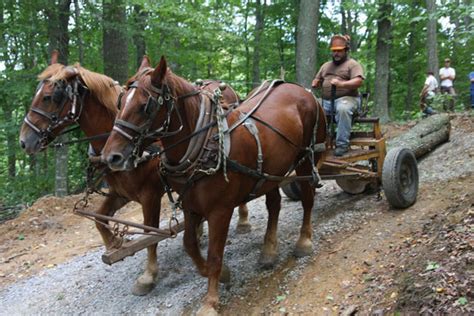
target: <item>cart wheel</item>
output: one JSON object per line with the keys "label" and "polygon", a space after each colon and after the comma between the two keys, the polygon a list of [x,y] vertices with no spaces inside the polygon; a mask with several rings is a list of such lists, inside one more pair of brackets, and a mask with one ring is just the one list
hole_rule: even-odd
{"label": "cart wheel", "polygon": [[414,153],[408,148],[397,147],[390,150],[387,154],[384,161],[382,172],[382,185],[389,204],[395,208],[406,208],[415,203],[417,196],[419,180],[417,162]]}
{"label": "cart wheel", "polygon": [[337,185],[345,192],[351,194],[359,194],[365,191],[370,181],[359,180],[357,179],[338,178],[336,181]]}
{"label": "cart wheel", "polygon": [[300,184],[296,181],[285,184],[281,188],[287,197],[293,200],[300,200],[301,198],[301,191]]}

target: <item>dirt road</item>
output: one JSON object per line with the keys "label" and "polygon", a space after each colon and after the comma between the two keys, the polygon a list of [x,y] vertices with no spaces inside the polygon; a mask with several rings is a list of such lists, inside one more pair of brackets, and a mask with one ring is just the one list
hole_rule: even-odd
{"label": "dirt road", "polygon": [[[221,287],[221,313],[226,315],[271,313],[292,314],[334,314],[358,311],[363,314],[408,311],[473,312],[472,234],[474,209],[474,129],[473,118],[468,115],[460,115],[452,121],[451,141],[441,146],[419,162],[421,180],[418,201],[414,206],[402,211],[391,210],[384,198],[375,194],[353,196],[343,193],[334,182],[327,182],[317,193],[317,201],[314,211],[314,256],[297,260],[291,255],[301,221],[301,208],[299,204],[285,199],[280,219],[280,261],[274,270],[261,270],[257,263],[266,223],[265,201],[259,199],[250,203],[252,233],[238,236],[231,227],[225,258],[232,272],[232,286],[228,289]],[[63,199],[49,197],[42,199],[16,219],[0,225],[1,242],[0,251],[0,314],[127,314],[164,315],[193,314],[206,290],[206,280],[198,276],[196,270],[182,248],[182,236],[159,244],[160,273],[158,286],[146,297],[134,297],[130,291],[135,279],[141,272],[145,258],[144,251],[109,267],[101,262],[100,256],[103,251],[99,237],[92,223],[71,214],[72,205],[80,196]],[[137,205],[130,205],[120,213],[125,218],[142,221]],[[101,197],[95,197],[93,203],[98,203]]]}

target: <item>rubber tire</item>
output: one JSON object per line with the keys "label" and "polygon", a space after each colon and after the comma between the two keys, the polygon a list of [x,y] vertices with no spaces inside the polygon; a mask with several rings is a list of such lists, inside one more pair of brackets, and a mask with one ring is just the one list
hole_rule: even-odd
{"label": "rubber tire", "polygon": [[285,184],[281,188],[286,196],[292,200],[298,201],[301,200],[301,188],[299,182],[296,181]]}
{"label": "rubber tire", "polygon": [[414,204],[416,200],[418,191],[419,177],[416,157],[410,149],[401,147],[397,147],[390,150],[387,154],[384,161],[382,172],[382,185],[387,199],[390,205],[395,208],[402,209],[406,208]]}
{"label": "rubber tire", "polygon": [[337,178],[336,181],[337,185],[345,192],[349,194],[354,195],[360,194],[364,192],[369,184],[370,184],[370,181],[364,180],[349,179],[341,178]]}

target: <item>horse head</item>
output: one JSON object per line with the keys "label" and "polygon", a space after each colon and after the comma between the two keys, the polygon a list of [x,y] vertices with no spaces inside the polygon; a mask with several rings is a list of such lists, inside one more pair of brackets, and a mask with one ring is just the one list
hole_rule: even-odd
{"label": "horse head", "polygon": [[[57,63],[57,55],[53,55],[51,65],[37,77],[40,81],[29,111],[25,117],[20,133],[20,146],[29,154],[34,154],[45,148],[68,126],[78,122],[87,136],[91,136],[110,131],[117,111],[116,105],[120,89],[115,81],[109,77],[89,71],[77,64],[73,66],[66,66]],[[95,107],[95,104],[103,105]]]}
{"label": "horse head", "polygon": [[177,99],[175,90],[169,79],[170,73],[165,59],[163,56],[155,69],[149,67],[149,59],[145,57],[138,71],[128,82],[126,86],[126,91],[120,100],[121,108],[114,125],[113,130],[104,148],[102,156],[112,170],[129,170],[134,168],[137,160],[141,155],[145,147],[160,138],[179,132],[180,128],[173,129],[171,122],[171,116],[176,110]]}
{"label": "horse head", "polygon": [[[20,146],[29,154],[33,154],[45,149],[50,142],[59,134],[64,127],[73,122],[80,113],[78,108],[71,109],[68,105],[69,101],[75,101],[82,87],[78,86],[73,86],[67,82],[77,75],[73,70],[57,62],[58,55],[57,51],[53,51],[50,64],[38,77],[40,81],[30,107],[20,131]],[[62,72],[64,80],[58,80],[54,78]]]}

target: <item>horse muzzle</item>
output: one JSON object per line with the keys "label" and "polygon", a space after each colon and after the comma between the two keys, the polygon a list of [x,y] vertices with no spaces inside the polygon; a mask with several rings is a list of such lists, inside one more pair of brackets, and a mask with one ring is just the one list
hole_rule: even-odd
{"label": "horse muzzle", "polygon": [[32,155],[37,153],[41,151],[43,147],[41,143],[41,139],[35,134],[32,133],[26,136],[20,135],[20,146],[28,155]]}

